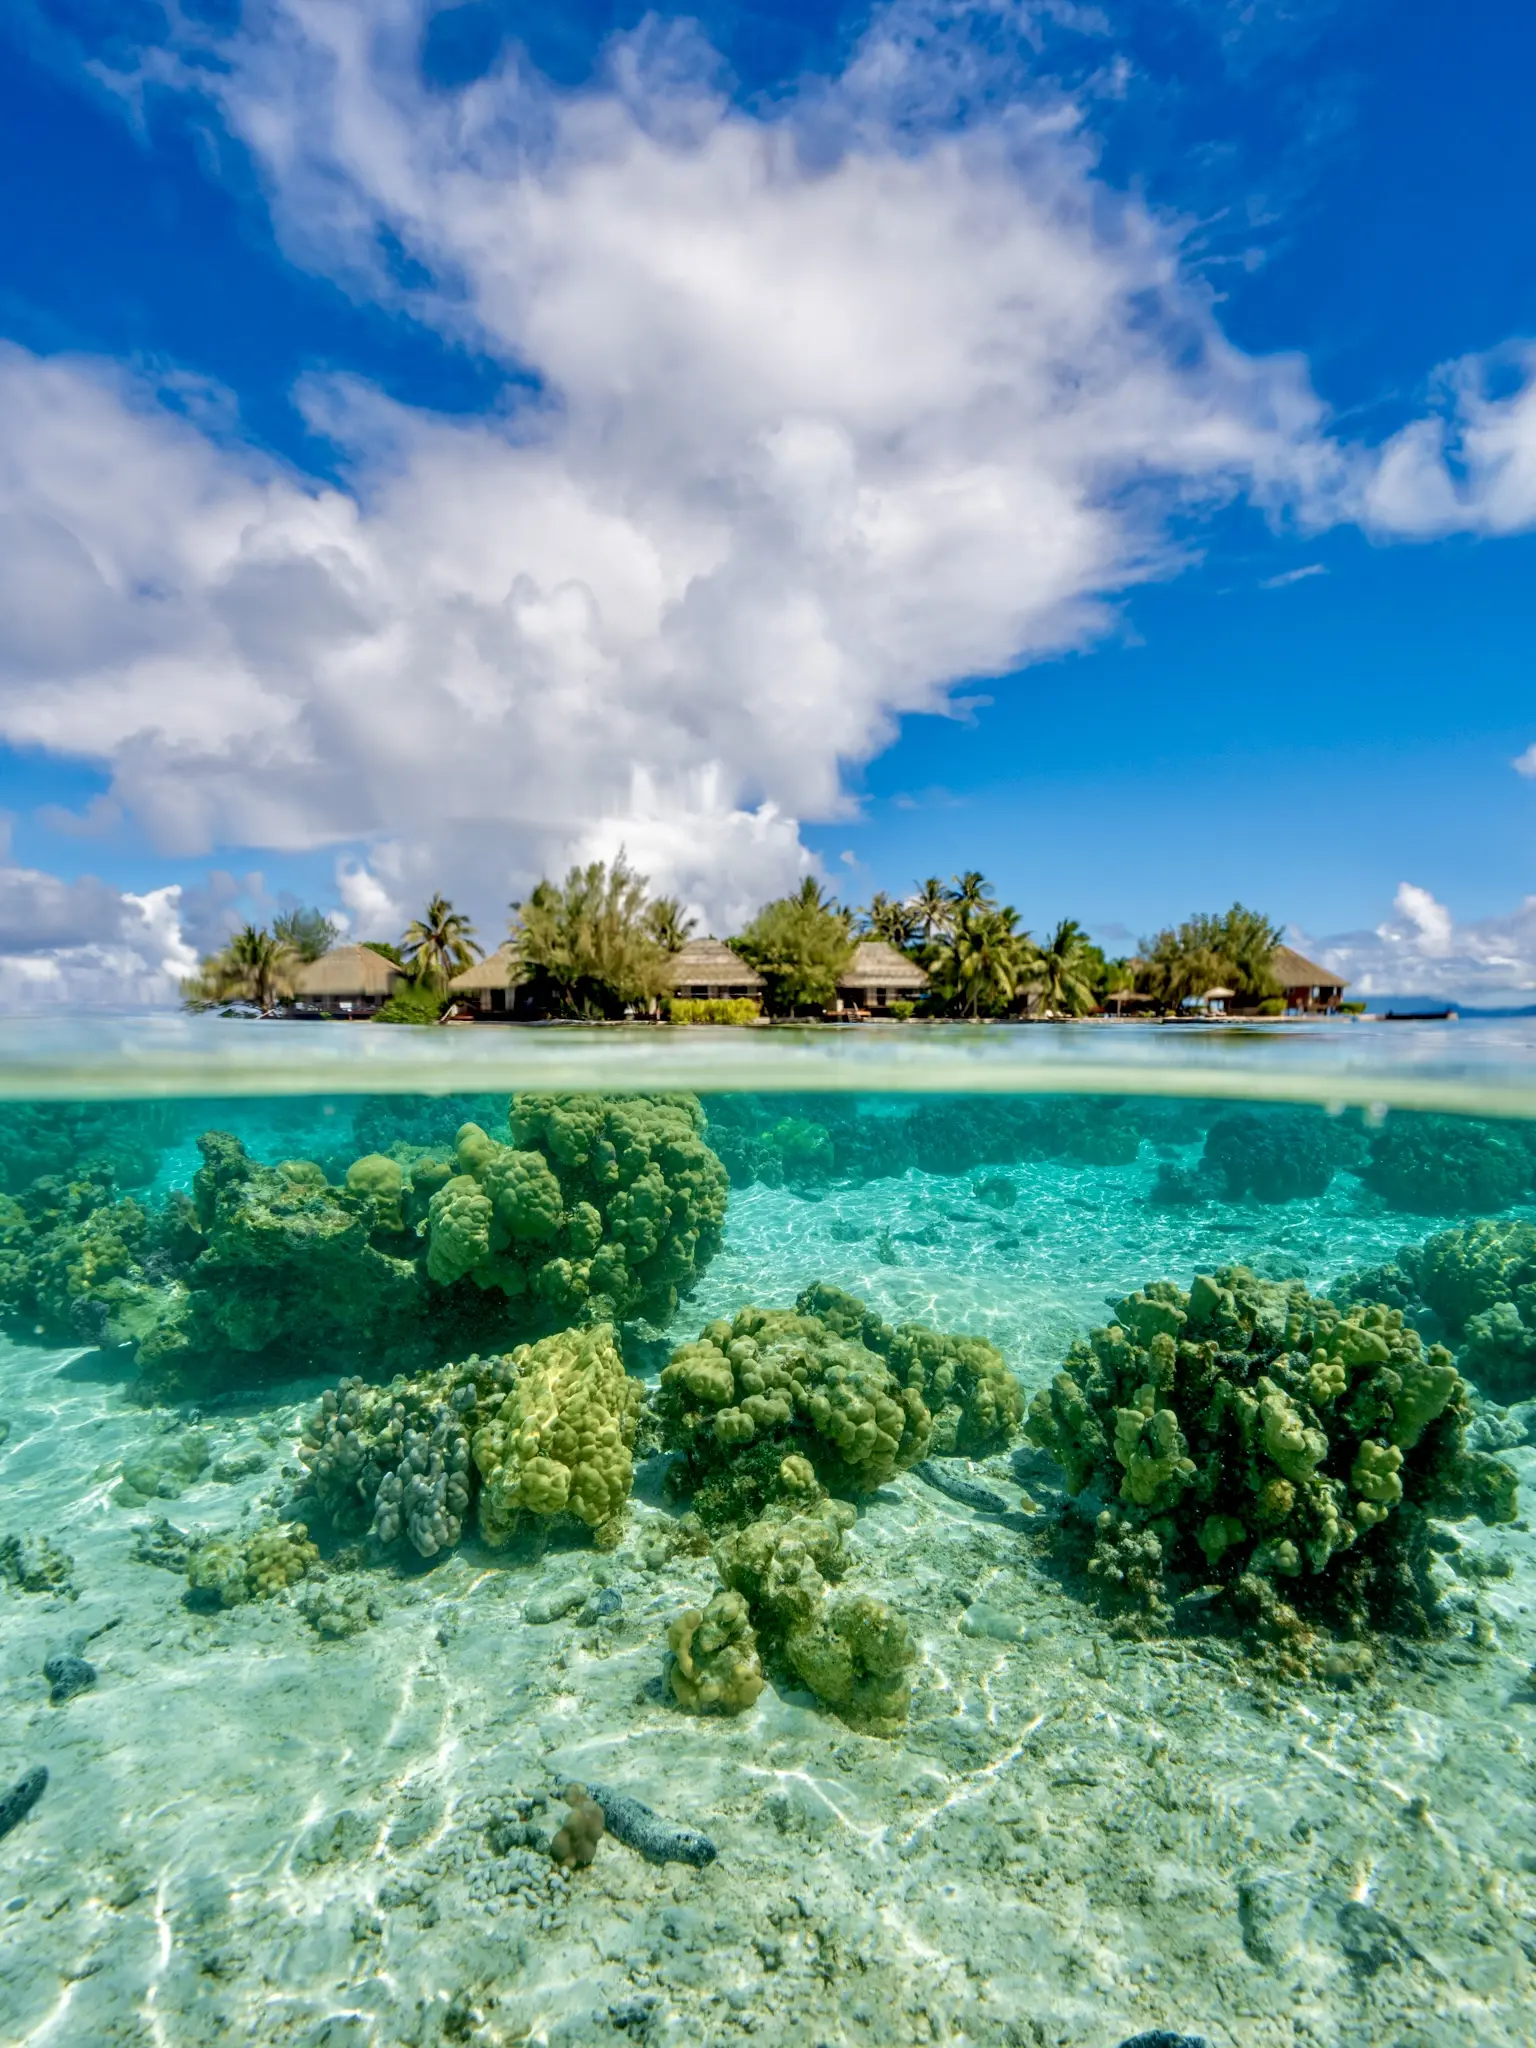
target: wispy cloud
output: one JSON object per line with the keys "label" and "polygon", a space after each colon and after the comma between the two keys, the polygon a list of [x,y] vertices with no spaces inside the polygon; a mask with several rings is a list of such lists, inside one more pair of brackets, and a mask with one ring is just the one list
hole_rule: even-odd
{"label": "wispy cloud", "polygon": [[1329,574],[1326,564],[1315,562],[1263,579],[1258,588],[1265,590],[1281,589],[1308,579]]}

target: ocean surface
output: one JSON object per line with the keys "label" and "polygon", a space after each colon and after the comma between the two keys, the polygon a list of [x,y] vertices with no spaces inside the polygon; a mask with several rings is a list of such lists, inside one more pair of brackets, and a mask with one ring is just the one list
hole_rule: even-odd
{"label": "ocean surface", "polygon": [[132,1021],[0,1036],[0,2042],[38,2044],[767,2043],[1112,2048],[1152,2028],[1242,2048],[1511,2048],[1536,2038],[1536,1536],[1536,1034],[1533,1023],[744,1033],[408,1030]]}

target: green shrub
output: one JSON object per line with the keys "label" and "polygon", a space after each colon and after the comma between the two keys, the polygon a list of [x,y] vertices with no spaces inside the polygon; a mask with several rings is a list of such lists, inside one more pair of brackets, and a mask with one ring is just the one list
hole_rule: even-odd
{"label": "green shrub", "polygon": [[899,1021],[909,1021],[915,1013],[916,1005],[913,1001],[903,1000],[894,1002],[889,1006],[891,1015]]}
{"label": "green shrub", "polygon": [[1283,1015],[1287,1006],[1283,997],[1276,996],[1263,999],[1257,1006],[1257,1014],[1269,1017]]}
{"label": "green shrub", "polygon": [[1367,1004],[1364,1000],[1341,1002],[1339,1008],[1341,1014],[1352,1015],[1364,1015],[1367,1011]]}
{"label": "green shrub", "polygon": [[751,998],[669,998],[665,1004],[668,1021],[675,1025],[705,1024],[742,1026],[754,1023],[760,1015],[758,1003]]}
{"label": "green shrub", "polygon": [[406,983],[400,986],[374,1014],[374,1022],[421,1025],[436,1023],[446,1006],[447,999],[440,991],[426,986]]}

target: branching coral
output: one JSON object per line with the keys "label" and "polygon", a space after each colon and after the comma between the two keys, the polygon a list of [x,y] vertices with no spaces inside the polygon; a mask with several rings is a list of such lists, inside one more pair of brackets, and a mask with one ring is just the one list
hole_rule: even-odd
{"label": "branching coral", "polygon": [[1155,1616],[1165,1605],[1169,1581],[1216,1582],[1277,1633],[1315,1618],[1355,1635],[1373,1625],[1423,1631],[1434,1613],[1423,1539],[1422,1510],[1508,1521],[1514,1515],[1515,1473],[1499,1460],[1466,1449],[1467,1389],[1443,1347],[1428,1350],[1399,1312],[1379,1305],[1341,1309],[1308,1295],[1301,1283],[1265,1283],[1240,1266],[1197,1278],[1187,1293],[1161,1281],[1117,1304],[1116,1322],[1072,1346],[1066,1369],[1031,1405],[1027,1434],[1061,1461],[1074,1494],[1090,1487],[1099,1504],[1090,1572],[1107,1604]]}

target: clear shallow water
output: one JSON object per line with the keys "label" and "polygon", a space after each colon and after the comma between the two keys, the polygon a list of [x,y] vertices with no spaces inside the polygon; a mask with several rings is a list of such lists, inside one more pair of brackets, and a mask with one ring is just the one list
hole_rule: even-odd
{"label": "clear shallow water", "polygon": [[[1408,1325],[1457,1352],[1473,1449],[1530,1475],[1536,1374],[1522,1352],[1518,1224],[1536,1223],[1536,1156],[1519,1125],[1232,1102],[1227,1082],[1341,1102],[1515,1100],[1519,1035],[1444,1034],[1436,1059],[1380,1028],[1196,1053],[1193,1033],[1062,1034],[1150,1062],[1145,1090],[1082,1099],[958,1086],[966,1063],[1059,1059],[1051,1033],[967,1035],[913,1085],[866,1089],[876,1034],[764,1049],[765,1089],[703,1095],[705,1169],[678,1227],[698,1234],[675,1306],[632,1237],[621,1363],[644,1390],[628,1503],[600,1527],[527,1515],[507,1543],[487,1541],[473,1499],[433,1556],[316,1490],[314,1412],[344,1372],[424,1374],[583,1324],[583,1304],[397,1270],[433,1242],[427,1186],[465,1116],[559,1166],[567,1129],[507,1128],[506,1062],[586,1060],[569,1034],[413,1034],[380,1084],[371,1033],[318,1032],[351,1066],[322,1095],[261,1092],[281,1031],[178,1041],[182,1089],[122,1102],[122,1067],[50,1104],[16,1102],[0,1124],[7,1339],[0,1366],[0,1535],[20,1538],[0,1587],[0,1791],[45,1764],[48,1787],[0,1843],[0,2038],[32,2042],[964,2042],[1109,2048],[1155,2025],[1245,2044],[1522,2043],[1536,2002],[1532,1767],[1535,1550],[1521,1493],[1503,1521],[1432,1507],[1417,1592],[1352,1632],[1337,1608],[1308,1615],[1305,1642],[1256,1624],[1212,1573],[1170,1573],[1164,1612],[1114,1602],[1087,1568],[1097,1483],[1073,1504],[1063,1466],[1013,1422],[852,1487],[824,1470],[856,1515],[825,1603],[867,1596],[897,1616],[910,1647],[902,1715],[880,1733],[849,1699],[821,1696],[754,1606],[765,1683],[739,1715],[687,1714],[666,1677],[669,1623],[718,1594],[731,1521],[700,1531],[658,1376],[677,1348],[746,1305],[785,1311],[815,1282],[847,1291],[883,1320],[991,1341],[1027,1406],[1125,1294],[1234,1265],[1326,1295],[1338,1281],[1491,1215],[1505,1234],[1503,1323],[1469,1328],[1405,1283]],[[609,1833],[590,1866],[560,1871],[548,1854],[570,1779],[628,1793],[715,1843],[715,1861],[654,1863]],[[349,1165],[393,1152],[402,1208],[337,1234]],[[259,1530],[289,1531],[291,1583],[233,1582]],[[652,1040],[604,1034],[600,1080],[653,1078]],[[224,1167],[223,1208],[197,1180],[209,1129],[237,1136],[252,1169]],[[392,1091],[449,1038],[454,1100]],[[711,1048],[690,1040],[668,1084],[739,1078]],[[95,1680],[54,1704],[44,1662],[78,1654]],[[570,1244],[514,1242],[529,1275]],[[605,1243],[629,1226],[597,1190]],[[942,1489],[984,1486],[1001,1513]],[[174,1224],[195,1194],[201,1237]],[[526,1088],[570,1067],[513,1073]]]}

